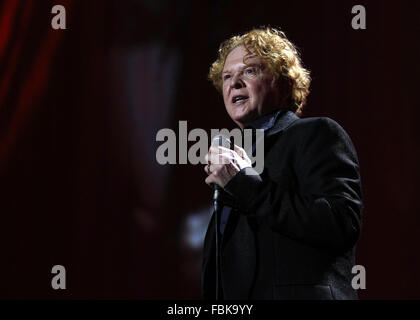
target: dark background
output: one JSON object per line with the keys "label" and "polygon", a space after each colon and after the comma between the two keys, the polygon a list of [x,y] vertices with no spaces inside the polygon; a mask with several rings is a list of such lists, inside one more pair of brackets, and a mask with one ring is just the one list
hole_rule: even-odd
{"label": "dark background", "polygon": [[[367,289],[358,291],[361,299],[420,299],[420,278],[418,180],[419,60],[420,3],[412,1],[206,1],[70,0],[64,1],[2,0],[0,7],[0,299],[200,299],[201,245],[210,211],[212,191],[204,182],[203,165],[159,165],[156,161],[156,133],[163,128],[171,128],[178,132],[178,121],[187,120],[189,129],[234,128],[225,111],[222,100],[206,77],[220,42],[234,34],[264,25],[282,28],[300,50],[305,66],[311,70],[313,81],[304,116],[328,116],[341,124],[350,135],[357,149],[361,166],[364,201],[363,231],[358,245],[356,263],[365,266],[367,274]],[[51,9],[54,4],[63,4],[67,12],[67,30],[53,30]],[[351,8],[358,4],[364,5],[367,13],[367,30],[353,30]],[[51,286],[53,264],[66,267],[67,289],[54,291]]]}

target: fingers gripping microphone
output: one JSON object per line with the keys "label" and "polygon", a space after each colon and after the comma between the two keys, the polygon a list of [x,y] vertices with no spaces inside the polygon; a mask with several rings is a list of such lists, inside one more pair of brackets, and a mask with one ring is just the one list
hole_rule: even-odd
{"label": "fingers gripping microphone", "polygon": [[[216,282],[216,290],[215,294],[216,300],[220,300],[219,291],[219,284],[220,280],[219,275],[219,254],[220,256],[219,247],[219,229],[220,225],[219,224],[220,207],[220,202],[219,200],[221,191],[221,187],[215,183],[213,185],[214,190],[213,199],[215,219],[215,232],[216,236],[215,238],[216,244],[215,242],[216,256],[216,268],[215,272]],[[213,138],[212,143],[212,147],[222,146],[226,148],[232,148],[232,145],[229,139],[222,135],[218,135]]]}
{"label": "fingers gripping microphone", "polygon": [[[220,134],[215,136],[212,140],[212,144],[211,145],[212,147],[216,147],[221,146],[226,148],[231,149],[231,141],[226,137]],[[221,188],[217,184],[213,184],[214,192],[213,196],[213,200],[215,208],[216,213],[218,208],[219,204],[218,202],[219,196],[221,192]]]}

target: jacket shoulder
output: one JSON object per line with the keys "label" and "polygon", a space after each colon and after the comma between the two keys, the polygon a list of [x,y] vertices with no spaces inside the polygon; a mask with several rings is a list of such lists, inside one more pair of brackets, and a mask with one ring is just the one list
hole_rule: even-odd
{"label": "jacket shoulder", "polygon": [[328,117],[309,117],[307,118],[300,118],[295,122],[293,123],[291,127],[296,126],[306,126],[307,128],[311,127],[318,128],[328,128],[340,130],[344,130],[336,121]]}
{"label": "jacket shoulder", "polygon": [[287,129],[290,130],[298,130],[304,132],[306,136],[311,137],[311,134],[324,135],[322,134],[334,135],[345,139],[349,139],[348,135],[342,126],[332,119],[327,117],[309,117],[307,118],[301,118],[296,121]]}

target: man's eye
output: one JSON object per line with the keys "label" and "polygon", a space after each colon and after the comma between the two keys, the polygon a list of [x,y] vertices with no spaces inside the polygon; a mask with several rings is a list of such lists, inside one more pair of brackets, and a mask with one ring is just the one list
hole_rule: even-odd
{"label": "man's eye", "polygon": [[244,71],[248,74],[255,74],[256,72],[255,68],[248,68]]}
{"label": "man's eye", "polygon": [[226,74],[227,75],[224,75],[223,79],[226,80],[230,78],[230,75]]}

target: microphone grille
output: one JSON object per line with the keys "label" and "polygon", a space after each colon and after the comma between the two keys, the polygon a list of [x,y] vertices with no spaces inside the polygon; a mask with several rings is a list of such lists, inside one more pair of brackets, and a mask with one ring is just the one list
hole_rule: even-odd
{"label": "microphone grille", "polygon": [[212,146],[221,146],[226,148],[231,149],[231,143],[230,139],[225,136],[221,134],[214,136],[212,140]]}

